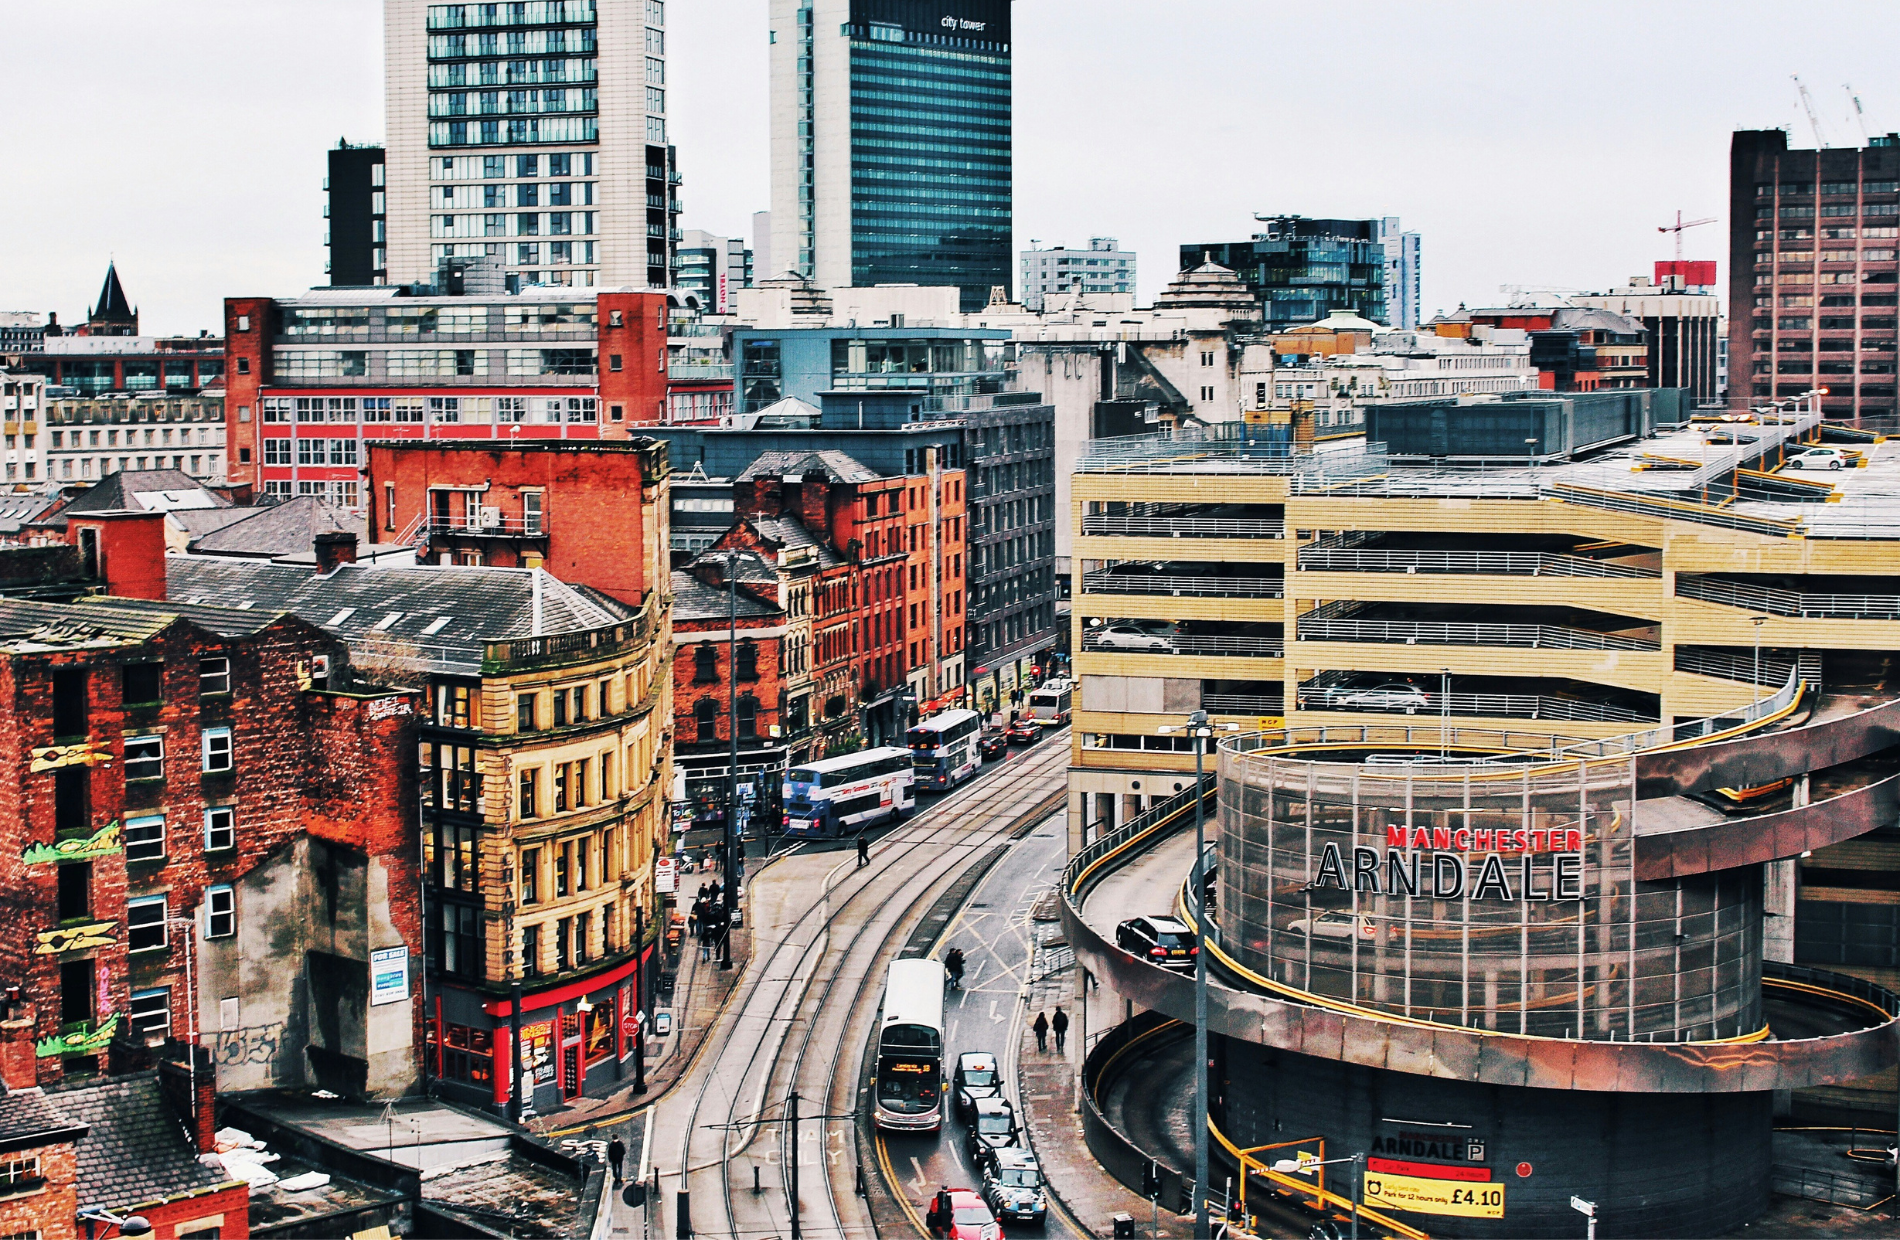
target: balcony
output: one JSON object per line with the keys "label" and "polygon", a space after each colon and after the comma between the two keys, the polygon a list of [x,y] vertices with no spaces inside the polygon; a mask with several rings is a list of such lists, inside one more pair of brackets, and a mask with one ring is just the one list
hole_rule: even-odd
{"label": "balcony", "polygon": [[1315,544],[1298,552],[1298,570],[1316,572],[1357,572],[1500,575],[1504,576],[1660,579],[1660,571],[1567,555],[1538,552],[1408,549],[1360,549]]}
{"label": "balcony", "polygon": [[1123,562],[1083,573],[1083,593],[1102,594],[1223,598],[1278,599],[1284,597],[1284,581],[1276,566],[1210,562]]}
{"label": "balcony", "polygon": [[[1659,699],[1654,694],[1623,692],[1590,683],[1538,677],[1438,676],[1413,674],[1325,672],[1299,687],[1297,699],[1300,709],[1310,711],[1526,719],[1607,724],[1656,723],[1659,717]],[[1448,682],[1451,688],[1449,694],[1440,687]]]}
{"label": "balcony", "polygon": [[515,517],[505,516],[495,509],[485,509],[475,516],[429,516],[421,519],[414,530],[418,538],[426,536],[445,536],[487,538],[546,538],[548,533],[544,515]]}
{"label": "balcony", "polygon": [[677,381],[704,380],[732,382],[734,378],[734,366],[730,363],[673,362],[668,365],[668,378]]}
{"label": "balcony", "polygon": [[[1121,536],[1174,538],[1281,539],[1285,537],[1285,523],[1277,509],[1234,504],[1177,506],[1174,510],[1131,514],[1086,514],[1082,519],[1082,534],[1086,536]],[[1138,505],[1143,508],[1158,508],[1158,505]]]}

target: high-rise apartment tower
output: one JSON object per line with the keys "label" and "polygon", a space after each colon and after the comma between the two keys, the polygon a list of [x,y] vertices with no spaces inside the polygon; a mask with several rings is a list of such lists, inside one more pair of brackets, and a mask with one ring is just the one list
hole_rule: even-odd
{"label": "high-rise apartment tower", "polygon": [[964,311],[982,308],[994,287],[1011,284],[1012,185],[1010,0],[771,0],[772,267],[800,272],[824,288],[902,283],[959,286]]}
{"label": "high-rise apartment tower", "polygon": [[679,177],[667,135],[665,0],[531,0],[509,3],[430,4],[423,0],[385,0],[388,275],[395,282],[430,280],[445,259],[485,256],[499,260],[515,283],[591,287],[666,287],[670,283],[677,229]]}
{"label": "high-rise apartment tower", "polygon": [[1783,130],[1735,131],[1731,144],[1730,268],[1730,403],[1746,407],[1826,388],[1819,407],[1828,419],[1892,418],[1896,408],[1896,307],[1900,291],[1900,134],[1876,135],[1865,148],[1790,150]]}

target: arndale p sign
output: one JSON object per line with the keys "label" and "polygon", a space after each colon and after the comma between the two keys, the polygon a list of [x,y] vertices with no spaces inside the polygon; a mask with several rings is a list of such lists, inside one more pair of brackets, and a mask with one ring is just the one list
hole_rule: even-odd
{"label": "arndale p sign", "polygon": [[1482,830],[1393,826],[1388,827],[1384,858],[1374,847],[1354,845],[1350,880],[1339,844],[1326,843],[1312,887],[1455,900],[1465,899],[1537,902],[1583,900],[1583,832],[1575,829]]}

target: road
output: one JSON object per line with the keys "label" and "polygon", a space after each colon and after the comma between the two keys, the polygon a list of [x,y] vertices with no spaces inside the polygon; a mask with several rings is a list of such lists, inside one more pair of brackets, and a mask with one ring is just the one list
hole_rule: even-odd
{"label": "road", "polygon": [[[664,1101],[638,1118],[640,1141],[628,1167],[657,1169],[660,1192],[650,1234],[674,1235],[683,1203],[697,1236],[790,1236],[787,1104],[795,1089],[800,1098],[798,1171],[801,1233],[807,1237],[870,1237],[874,1234],[862,1200],[853,1193],[859,1065],[880,1001],[884,969],[938,893],[974,860],[1054,811],[1066,787],[1066,733],[1058,732],[990,767],[963,788],[933,802],[873,843],[869,867],[859,868],[854,851],[789,853],[754,878],[747,891],[747,920],[754,941],[747,973],[690,1069]],[[615,1234],[640,1234],[647,1221],[617,1201],[612,1226]],[[1063,844],[1058,830],[1032,842],[1055,853],[1036,867],[1043,884]],[[992,879],[1019,871],[1007,856]],[[1000,974],[1008,950],[1002,947],[995,968]]]}
{"label": "road", "polygon": [[[1034,1019],[1024,1008],[1023,994],[1033,939],[1030,917],[1037,900],[1054,887],[1067,857],[1063,815],[1059,813],[1038,824],[1033,833],[1013,845],[973,890],[969,900],[940,940],[935,954],[939,957],[954,945],[966,955],[965,987],[946,1002],[946,1071],[953,1069],[957,1054],[986,1050],[998,1056],[1011,1100],[1016,1103],[1016,1065],[1024,1021]],[[897,1182],[891,1186],[918,1207],[940,1186],[976,1188],[981,1182],[963,1146],[967,1128],[953,1117],[937,1135],[880,1134],[884,1157]],[[1082,1236],[1052,1207],[1047,1225],[1048,1235]]]}

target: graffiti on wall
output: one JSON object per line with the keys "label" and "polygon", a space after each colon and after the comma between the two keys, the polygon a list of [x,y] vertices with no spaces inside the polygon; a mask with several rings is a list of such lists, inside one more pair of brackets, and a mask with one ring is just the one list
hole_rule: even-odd
{"label": "graffiti on wall", "polygon": [[211,1051],[216,1065],[232,1067],[244,1064],[266,1066],[274,1064],[281,1049],[282,1041],[282,1029],[278,1026],[254,1026],[232,1030],[224,1030],[212,1035]]}

